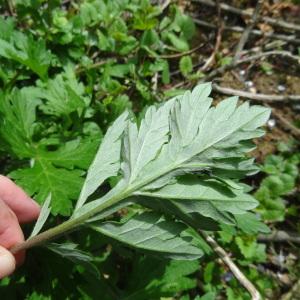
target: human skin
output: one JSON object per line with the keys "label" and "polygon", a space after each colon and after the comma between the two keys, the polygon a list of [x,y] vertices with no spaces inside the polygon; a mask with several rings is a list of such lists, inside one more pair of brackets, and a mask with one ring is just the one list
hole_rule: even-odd
{"label": "human skin", "polygon": [[40,212],[40,206],[33,200],[19,187],[9,179],[7,177],[0,175],[0,279],[9,275],[14,271],[16,266],[20,265],[24,261],[25,255],[24,251],[20,252],[13,256],[8,250],[12,247],[24,241],[24,236],[20,224],[27,223],[37,219]]}

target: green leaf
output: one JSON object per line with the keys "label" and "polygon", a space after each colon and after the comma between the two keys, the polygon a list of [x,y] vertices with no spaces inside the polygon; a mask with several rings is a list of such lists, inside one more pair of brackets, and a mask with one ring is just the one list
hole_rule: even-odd
{"label": "green leaf", "polygon": [[206,293],[202,296],[198,298],[200,299],[194,299],[197,300],[215,300],[216,298],[216,293],[214,292],[208,292]]}
{"label": "green leaf", "polygon": [[195,259],[201,257],[203,254],[202,250],[190,244],[189,239],[180,237],[181,233],[187,228],[182,223],[164,220],[161,215],[154,213],[144,213],[140,215],[136,215],[123,224],[115,222],[106,222],[90,226],[95,230],[101,233],[128,245],[148,252],[157,252],[157,254],[176,259]]}
{"label": "green leaf", "polygon": [[47,78],[47,73],[52,59],[52,55],[50,51],[46,49],[45,40],[34,40],[32,36],[28,34],[26,35],[20,32],[14,32],[11,37],[9,42],[0,38],[0,56],[16,61],[26,66],[43,79]]}
{"label": "green leaf", "polygon": [[0,35],[0,39],[8,41],[11,37],[14,31],[14,19],[12,18],[6,18],[5,20],[3,16],[0,16],[0,26],[1,30]]}
{"label": "green leaf", "polygon": [[170,32],[169,34],[168,32],[168,36],[167,36],[172,45],[179,51],[184,52],[189,50],[189,46],[187,42],[184,38],[181,38],[176,35],[175,34]]}
{"label": "green leaf", "polygon": [[179,10],[181,9],[176,9],[176,13],[174,23],[179,27],[182,34],[185,38],[185,39],[189,40],[194,36],[196,29],[195,23],[194,22],[190,16],[184,14]]}
{"label": "green leaf", "polygon": [[59,116],[68,115],[76,110],[80,115],[83,109],[89,104],[90,100],[86,97],[84,97],[84,86],[76,80],[75,75],[72,71],[68,71],[68,72],[57,75],[54,79],[48,80],[46,84],[42,85],[40,97],[46,100],[45,104],[41,106],[41,109],[47,114]]}
{"label": "green leaf", "polygon": [[184,56],[180,59],[179,66],[180,70],[183,76],[186,77],[193,71],[193,65],[192,60],[190,56]]}
{"label": "green leaf", "polygon": [[170,73],[169,64],[167,60],[164,60],[162,64],[163,68],[162,73],[162,80],[164,84],[169,84],[170,82]]}
{"label": "green leaf", "polygon": [[16,170],[10,173],[10,176],[21,186],[26,190],[28,194],[34,197],[41,204],[50,192],[52,196],[52,213],[55,214],[70,215],[72,208],[72,200],[77,199],[83,182],[83,171],[79,170],[68,170],[54,167],[51,163],[44,160],[37,160],[32,168],[28,168]]}
{"label": "green leaf", "polygon": [[176,216],[176,217],[194,228],[198,228],[204,230],[210,231],[214,231],[219,230],[218,224],[216,221],[234,224],[234,220],[230,217],[225,212],[221,213],[217,211],[213,206],[214,210],[213,218],[205,217],[203,216],[206,211],[210,211],[210,215],[213,210],[210,205],[201,201],[175,201],[171,200],[167,201],[162,201],[158,198],[153,198],[149,199],[146,197],[138,197],[135,201],[144,206],[171,216]]}
{"label": "green leaf", "polygon": [[[77,139],[66,143],[61,147],[54,151],[47,151],[41,142],[38,144],[31,142],[31,137],[27,140],[22,138],[21,129],[16,136],[8,134],[8,127],[4,126],[2,128],[9,143],[16,147],[15,151],[19,156],[31,159],[31,167],[26,167],[22,169],[17,169],[9,174],[32,196],[35,196],[39,203],[42,203],[51,192],[52,196],[52,213],[57,214],[70,215],[72,208],[72,201],[78,198],[83,181],[82,175],[84,174],[83,169],[88,168],[95,154],[98,143],[97,139],[87,139],[81,140]],[[16,118],[15,127],[18,122],[22,121],[22,117]],[[32,115],[30,125],[34,119]],[[31,113],[35,116],[35,112]],[[22,114],[22,111],[17,112]]]}
{"label": "green leaf", "polygon": [[260,262],[264,262],[266,259],[266,253],[265,251],[266,245],[262,244],[258,244],[255,239],[242,239],[242,237],[238,236],[235,239],[236,243],[244,257],[252,261]]}
{"label": "green leaf", "polygon": [[199,261],[183,261],[173,260],[169,261],[157,259],[151,256],[145,257],[139,257],[133,261],[133,268],[128,276],[128,283],[123,300],[137,300],[160,299],[167,299],[161,297],[172,297],[176,294],[196,287],[196,279],[191,277],[199,268]]}
{"label": "green leaf", "polygon": [[236,215],[235,217],[237,224],[237,225],[244,233],[249,234],[256,234],[260,232],[263,233],[269,233],[270,229],[256,217],[253,213],[248,212],[240,215]]}
{"label": "green leaf", "polygon": [[160,39],[158,34],[155,30],[151,29],[153,30],[148,30],[144,31],[144,32],[141,38],[141,47],[151,47],[157,48],[159,43],[160,43]]}
{"label": "green leaf", "polygon": [[39,94],[36,88],[24,88],[20,90],[15,89],[9,94],[5,95],[0,93],[0,136],[7,142],[14,153],[21,158],[27,157],[31,157],[32,150],[31,149],[32,140],[36,126],[36,108],[41,103],[38,97]]}
{"label": "green leaf", "polygon": [[263,219],[273,221],[283,221],[286,212],[285,205],[282,196],[290,192],[295,188],[296,182],[299,172],[298,166],[299,159],[296,153],[287,159],[279,155],[271,155],[267,157],[264,164],[261,169],[269,175],[261,181],[261,184],[258,190],[256,191],[255,196],[260,202],[260,206],[258,209],[259,213],[263,216]]}
{"label": "green leaf", "polygon": [[55,151],[47,151],[38,149],[34,156],[38,159],[41,159],[51,163],[57,167],[63,167],[68,169],[72,169],[76,167],[82,169],[87,169],[90,165],[92,160],[93,160],[99,144],[99,140],[92,138],[88,138],[84,139],[77,139],[69,141],[64,144]]}

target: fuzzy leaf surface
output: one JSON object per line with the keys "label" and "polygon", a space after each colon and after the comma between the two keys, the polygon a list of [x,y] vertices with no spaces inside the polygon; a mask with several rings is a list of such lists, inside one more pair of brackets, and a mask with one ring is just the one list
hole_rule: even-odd
{"label": "fuzzy leaf surface", "polygon": [[[243,192],[243,190],[237,189],[229,189],[228,187],[214,179],[207,178],[205,179],[198,178],[194,176],[185,176],[184,178],[180,178],[177,182],[169,184],[159,189],[148,192],[138,192],[135,194],[165,199],[177,200],[177,202],[188,200],[203,202],[207,206],[211,205],[216,210],[222,212],[229,212],[233,214],[239,214],[244,213],[245,210],[249,210],[255,208],[259,203],[250,195]],[[203,209],[201,213],[208,217],[214,217],[214,211],[212,208],[212,212]]]}
{"label": "fuzzy leaf surface", "polygon": [[149,252],[157,252],[164,256],[175,259],[195,259],[201,257],[203,254],[202,250],[190,244],[190,239],[181,237],[181,233],[187,228],[183,223],[165,220],[160,214],[149,212],[142,213],[144,214],[134,216],[125,223],[124,224],[115,222],[107,222],[90,226],[95,230],[114,239],[133,247]]}
{"label": "fuzzy leaf surface", "polygon": [[[174,98],[157,109],[150,107],[146,113],[146,116],[139,127],[130,121],[124,135],[122,151],[122,165],[123,177],[115,187],[103,197],[87,204],[78,211],[78,215],[89,211],[100,205],[112,201],[119,201],[133,195],[143,195],[169,199],[181,199],[180,201],[201,200],[206,206],[206,216],[216,219],[228,212],[235,214],[241,214],[257,205],[256,200],[244,193],[234,181],[230,180],[255,171],[252,160],[246,159],[245,154],[253,148],[249,141],[262,135],[263,131],[257,128],[263,126],[270,114],[270,110],[260,106],[251,106],[247,103],[238,106],[236,97],[229,98],[221,102],[215,107],[211,105],[212,101],[209,97],[211,90],[211,84],[201,84],[191,92],[187,92],[181,96]],[[175,184],[177,177],[188,173],[213,174],[211,181],[201,181],[197,183],[185,182]],[[227,184],[227,190],[219,184],[214,180]]]}
{"label": "fuzzy leaf surface", "polygon": [[79,209],[85,202],[88,197],[109,177],[117,175],[120,168],[121,134],[122,135],[126,125],[127,121],[128,113],[126,112],[120,116],[108,130],[89,169],[77,203],[76,205],[76,209]]}
{"label": "fuzzy leaf surface", "polygon": [[30,237],[32,237],[38,234],[41,230],[48,218],[50,214],[51,210],[50,204],[51,202],[51,195],[50,193],[44,202],[39,216],[37,222],[36,222],[31,234]]}

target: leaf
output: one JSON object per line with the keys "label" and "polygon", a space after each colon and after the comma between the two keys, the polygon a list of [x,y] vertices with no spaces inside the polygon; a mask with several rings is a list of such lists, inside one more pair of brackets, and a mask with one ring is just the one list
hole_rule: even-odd
{"label": "leaf", "polygon": [[190,56],[184,56],[180,59],[179,66],[180,72],[181,72],[184,77],[185,77],[193,71],[193,65],[192,60]]}
{"label": "leaf", "polygon": [[18,169],[10,173],[10,176],[21,186],[25,189],[27,193],[35,198],[40,204],[51,192],[52,198],[52,213],[55,214],[70,215],[72,208],[72,200],[77,199],[84,179],[82,178],[83,172],[82,170],[68,170],[54,167],[51,163],[44,160],[40,160],[35,162],[34,166],[31,168]]}
{"label": "leaf", "polygon": [[186,228],[182,223],[164,220],[159,214],[149,212],[137,215],[130,219],[125,224],[114,222],[106,222],[90,226],[95,230],[101,233],[128,245],[148,252],[156,252],[163,256],[175,259],[195,259],[201,257],[203,253],[201,249],[199,249],[192,245],[190,243],[186,238],[182,238],[180,235]]}
{"label": "leaf", "polygon": [[[194,176],[186,176],[177,180],[177,182],[169,184],[159,189],[151,191],[141,191],[134,193],[137,195],[141,195],[151,197],[175,200],[178,202],[188,200],[196,200],[200,202],[204,202],[208,209],[203,209],[196,212],[200,213],[207,217],[217,218],[214,214],[214,210],[220,211],[220,213],[225,212],[229,212],[233,214],[243,214],[247,210],[255,208],[259,203],[251,196],[240,190],[230,189],[213,179],[206,178],[202,179]],[[211,213],[210,211],[210,207],[214,207]]]}
{"label": "leaf", "polygon": [[147,110],[147,111],[139,129],[138,130],[137,125],[132,122],[129,123],[125,138],[124,139],[124,156],[125,162],[123,168],[126,179],[130,183],[134,181],[139,173],[149,162],[155,158],[162,145],[166,143],[168,139],[167,135],[169,131],[168,120],[169,113],[172,103],[170,102],[167,104],[157,109],[153,106]]}
{"label": "leaf", "polygon": [[206,293],[198,299],[194,299],[197,300],[215,300],[216,298],[216,293],[214,292],[208,292]]}
{"label": "leaf", "polygon": [[120,168],[121,135],[122,135],[126,125],[127,121],[128,113],[126,112],[120,116],[108,130],[105,136],[91,165],[88,170],[87,175],[78,200],[76,206],[76,210],[80,208],[85,202],[90,195],[109,177],[117,175]]}
{"label": "leaf", "polygon": [[52,55],[50,51],[46,49],[45,40],[34,40],[32,36],[29,34],[26,35],[20,32],[15,31],[11,36],[9,41],[0,38],[0,56],[16,61],[30,68],[33,72],[37,74],[43,79],[47,78],[47,73],[52,59]]}
{"label": "leaf", "polygon": [[3,16],[0,16],[0,28],[2,29],[0,33],[0,39],[2,39],[8,41],[13,33],[14,29],[14,22],[13,18],[6,18],[5,20]]}
{"label": "leaf", "polygon": [[87,169],[90,165],[93,160],[99,144],[99,140],[92,138],[88,138],[84,139],[76,139],[69,141],[65,143],[55,151],[47,151],[40,149],[36,152],[36,158],[41,159],[51,163],[52,164],[57,167],[63,167],[69,169],[73,169],[76,167],[82,169]]}
{"label": "leaf", "polygon": [[184,52],[189,50],[189,46],[185,39],[177,36],[173,33],[169,32],[171,33],[168,33],[168,36],[167,36],[172,45],[179,51]]}
{"label": "leaf", "polygon": [[[227,213],[241,214],[257,205],[256,201],[231,184],[226,178],[236,177],[235,172],[240,172],[239,176],[253,172],[253,161],[245,158],[245,153],[253,149],[248,140],[262,135],[263,131],[256,129],[265,123],[269,116],[271,110],[258,106],[249,107],[248,102],[237,107],[237,98],[233,97],[221,102],[215,107],[210,107],[212,100],[208,97],[211,90],[211,84],[204,84],[197,86],[192,92],[186,92],[183,96],[173,99],[157,109],[150,107],[146,113],[146,116],[138,129],[136,124],[130,122],[124,136],[123,159],[122,165],[123,177],[115,187],[103,197],[84,205],[81,210],[77,211],[77,216],[81,215],[104,205],[106,207],[133,195],[143,195],[166,198],[176,198],[171,189],[179,186],[167,186],[176,182],[175,178],[186,173],[215,174],[225,179],[220,181],[226,183],[227,193],[223,187],[223,194],[217,194],[221,187],[215,182],[208,184],[212,189],[195,184],[183,183],[179,188],[185,190],[180,195],[183,205],[187,203],[191,204],[191,200],[196,199],[199,189],[204,196],[204,191],[208,191],[205,204],[206,215],[218,220],[223,219],[229,223],[230,217]],[[158,189],[166,187],[168,193],[159,193]],[[217,195],[217,199],[208,199]],[[227,199],[223,203],[220,199]]]}
{"label": "leaf", "polygon": [[42,206],[40,214],[37,221],[36,222],[30,237],[32,237],[36,235],[40,232],[48,218],[50,214],[51,210],[50,204],[51,202],[51,194],[49,194]]}
{"label": "leaf", "polygon": [[[230,98],[221,102],[216,108],[209,108],[211,101],[207,96],[209,89],[209,85],[201,85],[194,89],[193,93],[187,92],[181,97],[180,102],[176,102],[172,112],[171,121],[171,137],[170,141],[161,151],[159,157],[145,168],[145,172],[141,173],[140,178],[146,177],[149,178],[149,174],[153,175],[153,178],[159,178],[156,183],[153,179],[152,187],[157,188],[167,183],[176,175],[182,173],[195,172],[211,170],[211,172],[217,172],[223,169],[223,177],[235,175],[229,172],[231,167],[234,170],[240,170],[246,173],[253,168],[253,161],[248,161],[244,159],[244,153],[249,151],[249,147],[243,147],[242,142],[249,139],[263,135],[262,131],[255,129],[259,126],[263,125],[269,116],[269,110],[259,106],[255,106],[249,107],[247,102],[236,108],[237,98]],[[192,106],[193,101],[198,105]],[[163,170],[163,172],[156,171]]]}
{"label": "leaf", "polygon": [[286,159],[279,155],[271,155],[267,157],[263,166],[262,167],[263,171],[270,175],[265,178],[261,181],[261,185],[255,193],[255,197],[259,200],[260,204],[258,211],[263,217],[264,220],[276,221],[283,221],[286,212],[284,200],[281,197],[294,189],[296,184],[296,180],[299,173],[298,167],[299,161],[297,154],[295,154]]}
{"label": "leaf", "polygon": [[177,26],[179,26],[181,31],[183,35],[187,40],[191,39],[194,35],[196,30],[196,27],[194,22],[190,16],[184,14],[179,10],[181,9],[176,9],[176,14],[174,22],[175,22]]}
{"label": "leaf", "polygon": [[205,217],[203,215],[207,205],[205,204],[201,206],[202,202],[198,201],[161,201],[161,199],[157,198],[137,197],[136,201],[141,205],[148,208],[158,211],[171,216],[176,216],[176,217],[194,228],[210,231],[215,231],[219,230],[218,223],[215,221],[219,220],[218,221],[232,224],[233,222],[232,218],[230,218],[224,213],[219,214],[216,209],[216,214],[213,215],[213,218]]}
{"label": "leaf", "polygon": [[137,300],[160,299],[167,297],[172,297],[176,294],[192,288],[196,287],[196,282],[195,278],[191,278],[191,275],[195,273],[199,268],[199,262],[197,261],[160,260],[153,257],[147,257],[139,257],[134,261],[132,270],[128,276],[128,283],[123,300]]}
{"label": "leaf", "polygon": [[169,84],[170,82],[170,73],[169,64],[167,60],[163,60],[162,65],[163,69],[162,70],[162,82],[165,84]]}
{"label": "leaf", "polygon": [[47,114],[60,116],[68,115],[76,110],[80,114],[84,108],[89,104],[90,100],[84,96],[84,88],[83,84],[78,82],[76,79],[74,72],[67,69],[68,72],[57,75],[53,80],[48,80],[46,84],[41,84],[41,98],[46,99],[46,103],[40,107]]}
{"label": "leaf", "polygon": [[236,215],[235,217],[237,224],[237,225],[244,233],[249,234],[266,233],[270,233],[270,229],[265,224],[260,221],[258,217],[257,218],[255,214],[249,212],[240,215]]}
{"label": "leaf", "polygon": [[14,153],[21,158],[31,157],[32,153],[31,145],[36,126],[36,109],[40,102],[38,98],[39,92],[34,88],[24,88],[20,90],[14,89],[9,95],[1,94],[0,92],[0,136],[7,142]]}
{"label": "leaf", "polygon": [[255,239],[242,239],[242,237],[238,236],[235,239],[236,243],[238,246],[242,254],[245,258],[249,260],[258,262],[262,262],[266,261],[266,255],[265,248],[266,250],[266,245],[262,244],[258,244]]}
{"label": "leaf", "polygon": [[71,261],[76,265],[82,265],[89,272],[94,276],[98,278],[100,277],[100,274],[95,264],[93,264],[93,257],[91,256],[87,253],[83,251],[76,249],[78,245],[71,243],[58,244],[56,243],[52,243],[48,245],[47,244],[47,248],[63,257],[68,259]]}

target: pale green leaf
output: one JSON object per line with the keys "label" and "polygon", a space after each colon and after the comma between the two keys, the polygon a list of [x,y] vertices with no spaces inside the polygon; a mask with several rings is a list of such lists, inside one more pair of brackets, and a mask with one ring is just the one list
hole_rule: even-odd
{"label": "pale green leaf", "polygon": [[[198,178],[194,176],[186,176],[186,177],[178,179],[178,181],[167,185],[159,189],[151,191],[139,191],[134,194],[138,195],[142,195],[150,197],[161,198],[165,199],[178,200],[183,202],[186,200],[195,200],[204,202],[203,205],[209,205],[209,204],[217,210],[223,212],[229,212],[233,214],[242,214],[247,210],[255,208],[258,204],[257,200],[250,195],[243,192],[243,190],[231,189],[214,179],[204,178]],[[207,217],[213,217],[209,212],[209,210],[203,210],[198,212]]]}
{"label": "pale green leaf", "polygon": [[175,259],[195,259],[201,257],[203,253],[202,250],[192,245],[188,239],[181,237],[181,233],[187,228],[182,223],[164,220],[161,215],[154,213],[144,213],[140,215],[137,215],[130,219],[125,224],[114,222],[107,222],[90,226],[95,230],[129,246],[137,248],[148,252],[156,252],[161,255]]}
{"label": "pale green leaf", "polygon": [[94,160],[88,170],[88,172],[78,200],[76,206],[76,210],[80,208],[85,202],[90,195],[109,177],[117,175],[120,168],[120,159],[121,141],[120,139],[126,126],[128,114],[127,111],[120,116],[108,130],[107,133],[103,139]]}
{"label": "pale green leaf", "polygon": [[[133,122],[129,122],[123,138],[122,165],[123,176],[115,187],[104,196],[85,205],[77,213],[76,217],[100,207],[107,207],[133,195],[144,196],[166,199],[173,202],[183,214],[199,213],[216,221],[232,224],[236,220],[229,214],[242,214],[249,210],[254,208],[257,204],[253,197],[247,195],[235,179],[256,171],[253,165],[253,161],[244,155],[252,149],[251,139],[261,136],[264,132],[257,128],[264,125],[269,116],[270,110],[260,106],[251,106],[247,103],[238,106],[236,96],[220,102],[216,107],[211,107],[212,100],[208,97],[211,90],[211,84],[201,84],[192,91],[171,100],[159,108],[150,107],[146,113],[146,117],[139,128]],[[201,180],[185,182],[177,180],[178,176],[188,173],[199,173]]]}
{"label": "pale green leaf", "polygon": [[40,214],[31,234],[30,237],[32,237],[36,235],[40,232],[48,218],[50,214],[51,210],[50,204],[51,202],[51,194],[49,194],[44,203],[41,209]]}
{"label": "pale green leaf", "polygon": [[169,113],[172,103],[173,102],[168,102],[167,104],[157,109],[153,106],[148,109],[139,129],[135,123],[130,122],[124,140],[124,152],[125,162],[123,166],[125,176],[129,183],[133,182],[137,177],[140,172],[148,163],[154,159],[161,148],[168,140],[169,125],[168,122]]}

